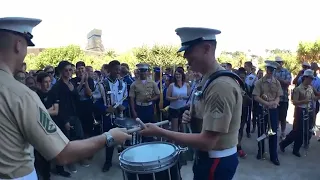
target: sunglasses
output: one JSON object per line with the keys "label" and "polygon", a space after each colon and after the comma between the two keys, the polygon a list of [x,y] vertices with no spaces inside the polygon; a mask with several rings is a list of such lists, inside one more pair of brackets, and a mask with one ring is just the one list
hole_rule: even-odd
{"label": "sunglasses", "polygon": [[49,71],[46,73],[50,74],[54,74],[54,71]]}

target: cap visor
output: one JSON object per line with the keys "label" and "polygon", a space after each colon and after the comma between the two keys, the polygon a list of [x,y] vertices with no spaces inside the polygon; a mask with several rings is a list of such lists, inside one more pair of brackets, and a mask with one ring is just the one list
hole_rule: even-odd
{"label": "cap visor", "polygon": [[35,46],[35,44],[29,39],[27,39],[27,42],[28,46]]}
{"label": "cap visor", "polygon": [[186,45],[181,47],[180,48],[178,51],[178,52],[182,52],[188,49],[190,46]]}

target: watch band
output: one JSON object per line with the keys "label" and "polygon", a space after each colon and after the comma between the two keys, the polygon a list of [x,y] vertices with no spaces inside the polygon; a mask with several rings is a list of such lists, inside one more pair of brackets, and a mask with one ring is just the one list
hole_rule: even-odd
{"label": "watch band", "polygon": [[106,141],[106,146],[108,147],[112,147],[114,144],[114,139],[111,134],[112,133],[106,132],[105,131]]}

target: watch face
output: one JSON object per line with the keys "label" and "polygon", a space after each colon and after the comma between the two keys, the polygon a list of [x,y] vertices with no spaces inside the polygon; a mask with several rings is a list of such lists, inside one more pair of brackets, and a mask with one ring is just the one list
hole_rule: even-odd
{"label": "watch face", "polygon": [[107,146],[110,146],[108,147],[113,146],[114,142],[114,138],[109,134],[107,134]]}

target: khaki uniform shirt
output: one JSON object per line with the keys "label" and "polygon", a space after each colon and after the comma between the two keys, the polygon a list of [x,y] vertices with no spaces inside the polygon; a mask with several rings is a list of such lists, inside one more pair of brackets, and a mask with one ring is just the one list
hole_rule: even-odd
{"label": "khaki uniform shirt", "polygon": [[261,97],[264,94],[268,96],[268,101],[273,101],[278,97],[282,96],[283,94],[282,88],[280,83],[276,78],[272,77],[271,80],[268,80],[266,76],[264,76],[256,82],[252,95]]}
{"label": "khaki uniform shirt", "polygon": [[21,83],[15,80],[13,76],[8,69],[2,68],[4,69],[0,69],[0,97],[1,101],[0,112],[0,142],[1,146],[0,151],[0,179],[9,179],[22,177],[31,173],[34,169],[34,164],[33,147],[37,150],[48,160],[50,160],[57,156],[65,147],[69,141],[61,131],[54,123],[37,94]]}
{"label": "khaki uniform shirt", "polygon": [[[240,127],[242,108],[242,92],[241,88],[237,82],[233,79],[225,76],[221,76],[216,79],[208,86],[199,103],[195,108],[203,120],[202,131],[209,131],[216,132],[220,133],[216,146],[213,150],[222,150],[234,147],[238,144],[238,132]],[[203,86],[208,79],[211,74],[217,71],[224,70],[219,64],[215,69],[208,73],[204,75],[202,80],[199,86]]]}
{"label": "khaki uniform shirt", "polygon": [[[305,86],[302,84],[298,85],[300,86],[294,88],[293,93],[292,100],[297,101],[308,100],[306,99],[311,100],[315,97],[315,95],[314,90],[312,86],[311,85]],[[306,105],[301,105],[299,106],[305,108]],[[311,105],[310,103],[309,105]]]}
{"label": "khaki uniform shirt", "polygon": [[145,83],[142,82],[142,80],[138,80],[134,81],[130,87],[129,97],[137,98],[136,99],[136,101],[139,102],[146,103],[148,98],[151,98],[155,95],[159,95],[160,93],[160,91],[155,81],[151,80],[152,79],[147,79]]}

